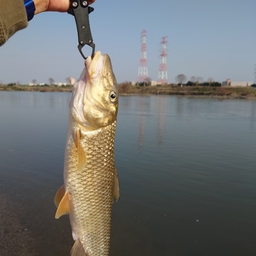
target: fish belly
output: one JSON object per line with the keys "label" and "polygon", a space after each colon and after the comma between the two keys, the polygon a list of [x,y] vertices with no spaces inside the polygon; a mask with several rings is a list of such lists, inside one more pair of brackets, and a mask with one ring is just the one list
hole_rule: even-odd
{"label": "fish belly", "polygon": [[113,197],[113,185],[115,172],[114,151],[114,139],[116,127],[116,121],[113,124],[101,129],[99,132],[81,133],[81,143],[84,150],[86,159],[85,164],[81,171],[78,171],[78,163],[77,154],[72,153],[72,134],[70,137],[70,150],[66,150],[66,159],[65,168],[67,169],[65,186],[69,194],[71,204],[70,215],[70,220],[74,237],[80,240],[86,253],[90,256],[109,256],[111,221]]}

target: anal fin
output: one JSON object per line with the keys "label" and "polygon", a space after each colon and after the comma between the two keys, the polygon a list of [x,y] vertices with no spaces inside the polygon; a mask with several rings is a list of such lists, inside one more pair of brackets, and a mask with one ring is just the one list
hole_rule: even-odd
{"label": "anal fin", "polygon": [[85,251],[82,244],[79,239],[77,239],[74,244],[71,250],[71,256],[89,256]]}
{"label": "anal fin", "polygon": [[65,193],[59,204],[56,212],[55,217],[57,219],[64,215],[69,214],[70,210],[70,205],[69,194],[70,193],[66,192]]}

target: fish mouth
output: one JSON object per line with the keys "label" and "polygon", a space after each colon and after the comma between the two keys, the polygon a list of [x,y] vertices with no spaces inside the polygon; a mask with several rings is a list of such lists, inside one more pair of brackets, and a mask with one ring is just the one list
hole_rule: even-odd
{"label": "fish mouth", "polygon": [[85,61],[85,65],[88,71],[89,79],[91,83],[92,79],[96,78],[97,76],[101,71],[103,64],[103,59],[104,57],[102,56],[100,51],[98,51],[92,56],[94,57],[89,56]]}
{"label": "fish mouth", "polygon": [[110,58],[108,54],[102,55],[100,51],[98,51],[92,56],[94,57],[89,56],[85,61],[85,67],[87,68],[88,72],[88,77],[90,81],[90,82],[97,77],[102,74],[102,76],[103,76],[108,73],[112,73],[112,66]]}

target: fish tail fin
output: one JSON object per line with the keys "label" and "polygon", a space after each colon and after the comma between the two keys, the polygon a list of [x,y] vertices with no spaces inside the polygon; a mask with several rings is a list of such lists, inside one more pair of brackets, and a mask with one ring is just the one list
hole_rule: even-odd
{"label": "fish tail fin", "polygon": [[79,239],[77,239],[74,244],[71,250],[71,256],[89,256],[85,251],[82,244]]}

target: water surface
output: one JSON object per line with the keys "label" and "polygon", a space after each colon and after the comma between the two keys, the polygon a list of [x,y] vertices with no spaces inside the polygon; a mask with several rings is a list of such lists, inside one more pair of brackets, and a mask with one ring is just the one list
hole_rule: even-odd
{"label": "water surface", "polygon": [[[114,204],[111,247],[111,256],[126,255],[142,256],[159,255],[163,256],[238,255],[256,255],[256,165],[255,161],[256,147],[256,101],[244,100],[229,100],[159,96],[130,96],[120,98],[115,154],[117,169],[119,173],[121,196],[120,201]],[[31,255],[69,255],[69,251],[73,244],[68,217],[64,216],[58,220],[54,219],[55,209],[53,198],[57,189],[62,185],[63,159],[67,129],[69,93],[0,92],[0,195],[6,199],[20,224],[6,230],[6,237],[21,231],[29,241]],[[18,251],[14,251],[12,255],[20,255]]]}

